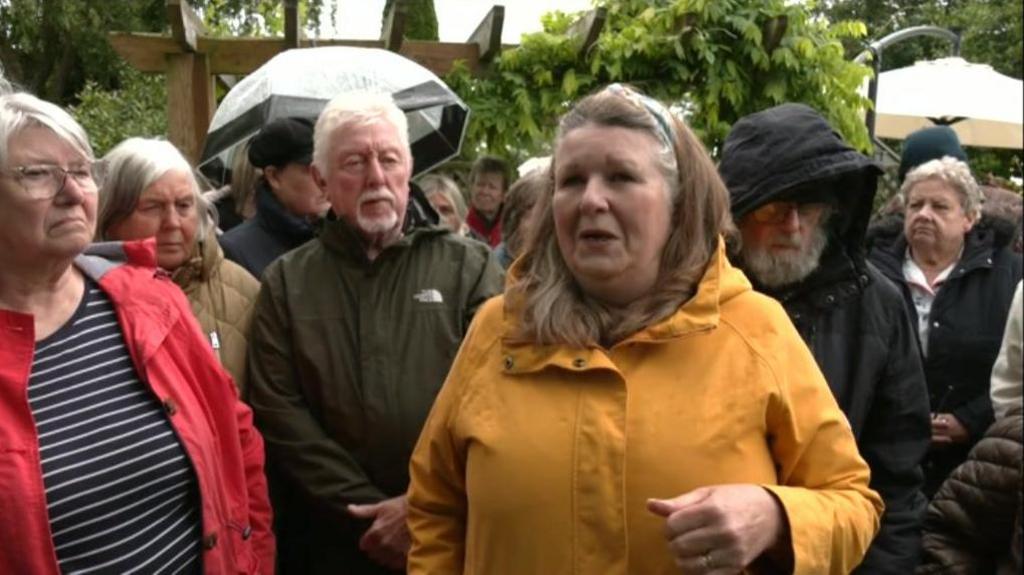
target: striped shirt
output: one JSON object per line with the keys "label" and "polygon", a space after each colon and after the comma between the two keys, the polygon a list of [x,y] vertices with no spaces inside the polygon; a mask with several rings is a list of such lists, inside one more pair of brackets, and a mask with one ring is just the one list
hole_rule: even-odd
{"label": "striped shirt", "polygon": [[201,515],[196,476],[188,458],[159,401],[138,376],[116,318],[113,304],[92,280],[87,280],[85,295],[71,319],[54,334],[37,343],[28,386],[29,403],[36,422],[48,514],[58,562],[63,573],[195,573],[201,571]]}

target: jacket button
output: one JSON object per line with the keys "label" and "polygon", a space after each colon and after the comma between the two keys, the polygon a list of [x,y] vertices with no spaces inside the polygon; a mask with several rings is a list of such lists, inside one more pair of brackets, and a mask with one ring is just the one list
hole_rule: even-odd
{"label": "jacket button", "polygon": [[504,367],[507,371],[508,370],[512,369],[514,366],[514,362],[512,357],[507,355],[504,359]]}
{"label": "jacket button", "polygon": [[252,530],[251,526],[247,526],[243,529],[242,534],[242,538],[243,540],[247,540],[250,538],[252,534]]}
{"label": "jacket button", "polygon": [[176,402],[172,399],[168,398],[163,403],[163,405],[165,412],[168,416],[172,416],[177,413],[178,409]]}
{"label": "jacket button", "polygon": [[826,302],[830,304],[831,304],[835,303],[836,299],[835,296],[830,294],[826,298]]}
{"label": "jacket button", "polygon": [[936,321],[931,325],[935,328],[941,327],[940,326],[940,322]]}
{"label": "jacket button", "polygon": [[203,537],[202,543],[205,550],[211,550],[215,548],[217,544],[217,536],[216,532],[213,532]]}
{"label": "jacket button", "polygon": [[583,368],[586,364],[585,360],[581,358],[577,358],[573,360],[572,364],[575,368],[580,369],[578,368]]}

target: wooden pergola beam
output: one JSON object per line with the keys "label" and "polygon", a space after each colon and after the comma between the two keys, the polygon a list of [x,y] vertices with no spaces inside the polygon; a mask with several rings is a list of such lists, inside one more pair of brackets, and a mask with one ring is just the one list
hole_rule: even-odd
{"label": "wooden pergola beam", "polygon": [[300,26],[298,14],[298,0],[285,0],[284,5],[285,25],[284,29],[285,43],[288,48],[294,48],[298,47],[300,36]]}
{"label": "wooden pergola beam", "polygon": [[206,32],[202,19],[197,15],[186,0],[165,0],[165,8],[173,38],[185,52],[195,52],[197,37]]}
{"label": "wooden pergola beam", "polygon": [[169,140],[177,145],[182,152],[190,161],[195,162],[199,160],[205,138],[215,107],[213,84],[206,55],[195,53],[180,53],[166,56],[167,67],[168,105],[167,112],[168,134]]}
{"label": "wooden pergola beam", "polygon": [[[269,38],[215,38],[200,36],[197,40],[197,52],[207,55],[209,74],[223,74],[242,75],[249,74],[286,48],[284,40]],[[168,69],[167,56],[184,53],[172,37],[157,34],[113,32],[108,34],[108,39],[116,52],[134,68],[146,73],[165,73]],[[477,70],[481,64],[477,44],[471,44],[405,40],[399,53],[415,61],[440,77],[451,71],[455,60],[463,60],[469,70]],[[299,40],[299,47],[328,46],[348,46],[374,48],[384,48],[383,42],[376,40]]]}
{"label": "wooden pergola beam", "polygon": [[404,30],[406,22],[407,12],[406,4],[404,0],[396,0],[391,6],[388,13],[381,31],[381,40],[385,49],[395,52],[400,52],[404,39]]}
{"label": "wooden pergola beam", "polygon": [[599,7],[585,13],[582,17],[572,24],[569,29],[567,35],[575,40],[578,44],[578,52],[580,56],[585,56],[598,39],[605,23],[607,18],[607,9],[603,7]]}
{"label": "wooden pergola beam", "polygon": [[489,62],[501,52],[501,40],[504,17],[504,6],[495,4],[478,25],[467,41],[470,44],[474,44],[479,47],[479,62],[485,63]]}

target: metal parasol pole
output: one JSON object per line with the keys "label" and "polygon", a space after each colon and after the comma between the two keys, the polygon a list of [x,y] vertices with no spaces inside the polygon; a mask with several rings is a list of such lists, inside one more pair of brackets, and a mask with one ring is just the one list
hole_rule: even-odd
{"label": "metal parasol pole", "polygon": [[872,104],[867,111],[865,119],[870,141],[874,142],[876,117],[875,107],[877,102],[878,79],[881,71],[882,55],[885,48],[892,45],[911,38],[922,36],[932,36],[949,40],[953,45],[953,56],[959,56],[961,40],[959,31],[952,31],[944,28],[933,26],[917,26],[899,30],[869,44],[866,50],[855,58],[855,62],[862,63],[869,55],[872,59],[873,74],[868,86],[868,96]]}

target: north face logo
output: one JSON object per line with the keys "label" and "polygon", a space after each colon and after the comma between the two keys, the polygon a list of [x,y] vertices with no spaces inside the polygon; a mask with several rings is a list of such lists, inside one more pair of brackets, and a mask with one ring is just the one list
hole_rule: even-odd
{"label": "north face logo", "polygon": [[421,289],[421,290],[413,295],[413,299],[421,303],[443,303],[443,298],[440,292],[436,289],[431,288]]}

